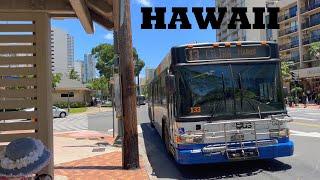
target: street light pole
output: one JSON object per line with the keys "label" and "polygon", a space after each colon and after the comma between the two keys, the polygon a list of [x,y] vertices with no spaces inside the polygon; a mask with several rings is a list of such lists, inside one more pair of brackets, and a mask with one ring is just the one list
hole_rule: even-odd
{"label": "street light pole", "polygon": [[134,67],[132,47],[131,19],[130,14],[130,0],[121,0],[120,9],[120,13],[119,34],[118,38],[119,42],[120,58],[120,72],[122,85],[122,96],[123,122],[124,128],[122,152],[123,164],[123,169],[132,169],[139,168],[139,160],[138,143],[137,122],[136,99],[136,88],[134,78]]}

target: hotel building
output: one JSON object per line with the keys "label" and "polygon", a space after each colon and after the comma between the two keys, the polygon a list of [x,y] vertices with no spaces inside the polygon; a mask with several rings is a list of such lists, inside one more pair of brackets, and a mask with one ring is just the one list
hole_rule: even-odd
{"label": "hotel building", "polygon": [[303,86],[305,91],[311,93],[313,92],[318,93],[320,92],[320,54],[314,57],[310,55],[310,47],[315,43],[320,41],[320,0],[281,0],[278,5],[279,5],[281,11],[279,16],[279,20],[280,28],[278,35],[278,40],[281,60],[288,62],[292,71],[300,78],[300,82]]}

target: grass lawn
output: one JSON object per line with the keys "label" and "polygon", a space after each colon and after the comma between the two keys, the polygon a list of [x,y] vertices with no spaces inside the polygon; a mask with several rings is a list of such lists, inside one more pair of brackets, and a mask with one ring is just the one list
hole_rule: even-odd
{"label": "grass lawn", "polygon": [[83,108],[70,108],[70,113],[72,114],[86,112],[87,110],[87,108],[85,107],[81,107]]}

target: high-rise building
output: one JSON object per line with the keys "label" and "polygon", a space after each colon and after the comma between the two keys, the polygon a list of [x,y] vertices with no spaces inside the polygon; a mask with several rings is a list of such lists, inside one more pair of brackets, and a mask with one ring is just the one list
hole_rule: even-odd
{"label": "high-rise building", "polygon": [[53,28],[51,32],[52,44],[52,59],[54,63],[53,72],[56,73],[61,73],[65,76],[67,76],[69,71],[74,68],[74,38],[69,34],[62,30],[57,28]]}
{"label": "high-rise building", "polygon": [[84,62],[80,60],[78,60],[74,62],[74,69],[78,74],[80,78],[80,81],[83,82],[84,76]]}
{"label": "high-rise building", "polygon": [[155,69],[146,67],[146,71],[145,69],[146,73],[146,78],[145,79],[146,83],[149,83],[151,79],[152,80],[154,76],[154,73]]}
{"label": "high-rise building", "polygon": [[268,0],[216,0],[216,7],[228,7],[228,10],[221,24],[221,28],[217,30],[216,38],[218,42],[235,41],[255,41],[266,40],[266,30],[254,29],[240,29],[239,27],[239,23],[236,29],[228,29],[228,25],[232,16],[232,12],[230,7],[244,7],[248,8],[248,12],[247,15],[249,22],[254,22],[255,17],[253,12],[251,12],[253,7],[266,7],[266,1]]}
{"label": "high-rise building", "polygon": [[91,54],[85,54],[84,57],[84,82],[89,82],[91,80],[95,79],[97,77],[96,68],[96,61],[93,55]]}
{"label": "high-rise building", "polygon": [[68,61],[67,59],[68,65],[68,69],[69,71],[74,68],[74,37],[69,34],[67,34],[67,39],[68,49],[67,53],[68,51]]}
{"label": "high-rise building", "polygon": [[310,47],[314,45],[314,43],[320,41],[320,0],[281,0],[279,3],[280,11],[280,15],[279,19],[280,27],[278,39],[280,54],[281,59],[288,62],[290,66],[292,71],[298,76],[300,80],[300,84],[302,84],[306,92],[320,92],[320,59],[319,55],[312,56],[312,53],[310,53]]}

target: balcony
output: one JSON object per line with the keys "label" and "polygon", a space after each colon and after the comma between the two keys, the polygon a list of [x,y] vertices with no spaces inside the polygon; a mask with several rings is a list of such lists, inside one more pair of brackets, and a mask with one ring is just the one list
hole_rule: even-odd
{"label": "balcony", "polygon": [[310,11],[320,7],[320,3],[313,3],[315,4],[310,4],[310,5],[303,8],[301,8],[301,12],[302,14],[308,11]]}
{"label": "balcony", "polygon": [[320,35],[316,36],[314,36],[308,37],[303,39],[303,45],[307,45],[312,43],[315,42],[319,42],[320,40]]}
{"label": "balcony", "polygon": [[299,62],[300,58],[299,56],[291,56],[293,57],[288,57],[281,59],[284,61],[296,63]]}
{"label": "balcony", "polygon": [[287,14],[280,16],[278,20],[280,21],[278,22],[281,22],[291,18],[296,17],[296,13],[294,14]]}
{"label": "balcony", "polygon": [[298,28],[297,24],[296,26],[287,28],[283,30],[280,30],[279,33],[279,37],[289,34],[296,32],[297,32]]}
{"label": "balcony", "polygon": [[310,61],[312,59],[310,55],[309,54],[305,54],[303,57],[303,61]]}
{"label": "balcony", "polygon": [[279,50],[281,51],[289,49],[294,48],[299,46],[299,41],[298,40],[296,41],[292,41],[291,43],[285,44],[279,46]]}
{"label": "balcony", "polygon": [[306,22],[302,24],[302,29],[306,29],[320,24],[320,19],[316,19],[316,20]]}

